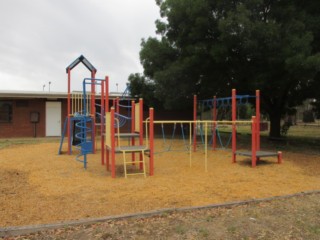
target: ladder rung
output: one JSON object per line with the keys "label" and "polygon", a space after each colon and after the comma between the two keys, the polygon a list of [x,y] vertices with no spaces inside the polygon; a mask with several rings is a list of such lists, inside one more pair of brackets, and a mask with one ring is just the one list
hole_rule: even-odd
{"label": "ladder rung", "polygon": [[[125,152],[121,152],[123,153],[123,156],[124,172],[126,179],[128,175],[144,175],[144,177],[146,177],[146,173],[145,160],[143,155],[142,160],[135,161],[131,160],[132,161],[126,161],[126,157],[124,156],[126,156]],[[127,173],[127,165],[140,164],[142,163],[143,164],[143,168],[142,171],[144,172],[132,173]]]}

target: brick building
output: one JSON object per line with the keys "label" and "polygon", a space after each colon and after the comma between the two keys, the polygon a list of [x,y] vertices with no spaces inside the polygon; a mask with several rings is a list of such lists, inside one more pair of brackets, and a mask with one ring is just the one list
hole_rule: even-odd
{"label": "brick building", "polygon": [[[39,92],[17,91],[0,91],[0,138],[25,137],[40,137],[61,136],[64,121],[67,115],[67,93],[61,92]],[[110,93],[109,100],[111,101],[120,95],[116,93]]]}

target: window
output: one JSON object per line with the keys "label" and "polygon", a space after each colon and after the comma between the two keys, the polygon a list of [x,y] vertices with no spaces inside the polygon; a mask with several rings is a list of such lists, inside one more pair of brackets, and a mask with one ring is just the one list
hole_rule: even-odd
{"label": "window", "polygon": [[8,101],[0,101],[0,123],[8,123],[12,122],[12,106],[13,106],[12,102]]}

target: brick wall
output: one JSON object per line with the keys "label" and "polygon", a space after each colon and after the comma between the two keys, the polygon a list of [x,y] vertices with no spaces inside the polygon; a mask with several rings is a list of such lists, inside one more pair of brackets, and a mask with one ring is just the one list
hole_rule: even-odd
{"label": "brick wall", "polygon": [[[12,123],[0,123],[0,138],[25,137],[34,137],[34,124],[30,122],[30,112],[39,112],[40,116],[39,122],[36,125],[36,137],[45,137],[45,123],[46,119],[45,112],[45,107],[47,99],[23,99],[6,100],[7,101],[12,101],[13,104],[12,109],[13,107]],[[155,110],[155,120],[172,120],[176,119],[181,120],[192,120],[192,112],[160,111]],[[54,101],[60,101],[62,106],[61,115],[61,132],[63,129],[64,122],[67,116],[67,99],[59,99]],[[130,128],[129,123],[128,123],[120,130],[123,132],[127,132]],[[161,126],[157,125],[155,128],[155,133],[160,135],[161,131]],[[144,109],[144,120],[148,115],[148,109]],[[120,114],[127,115],[127,110],[122,110]],[[166,131],[172,132],[171,127],[166,127]],[[109,102],[110,106],[112,106],[112,101]]]}
{"label": "brick wall", "polygon": [[34,124],[30,122],[30,116],[31,112],[39,112],[40,116],[39,121],[36,125],[36,133],[38,137],[43,137],[45,133],[45,99],[36,99],[32,100],[12,100],[13,105],[12,106],[12,123],[0,123],[0,138],[21,137],[34,137]]}
{"label": "brick wall", "polygon": [[[39,112],[39,121],[36,125],[36,137],[45,137],[45,124],[46,120],[45,111],[45,105],[46,99],[23,99],[19,100],[8,100],[13,102],[12,111],[12,123],[0,123],[0,138],[27,137],[34,137],[34,125],[36,124],[30,122],[30,116],[31,112]],[[66,116],[67,112],[67,100],[56,100],[62,102],[62,111],[61,128],[62,130],[64,120]]]}

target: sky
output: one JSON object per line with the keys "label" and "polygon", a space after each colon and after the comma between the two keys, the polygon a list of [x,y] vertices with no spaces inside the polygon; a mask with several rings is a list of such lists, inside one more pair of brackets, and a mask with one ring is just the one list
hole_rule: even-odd
{"label": "sky", "polygon": [[[121,92],[125,90],[128,77],[131,73],[143,72],[139,57],[141,38],[155,37],[155,20],[160,18],[159,9],[154,0],[26,0],[2,0],[0,4],[0,90],[50,91],[55,92],[67,92],[67,80],[66,67],[81,55],[85,56],[97,70],[96,78],[103,78],[108,75],[110,80],[109,90]],[[90,72],[80,63],[71,73],[71,90],[82,90],[82,82],[84,78],[90,77]]]}

